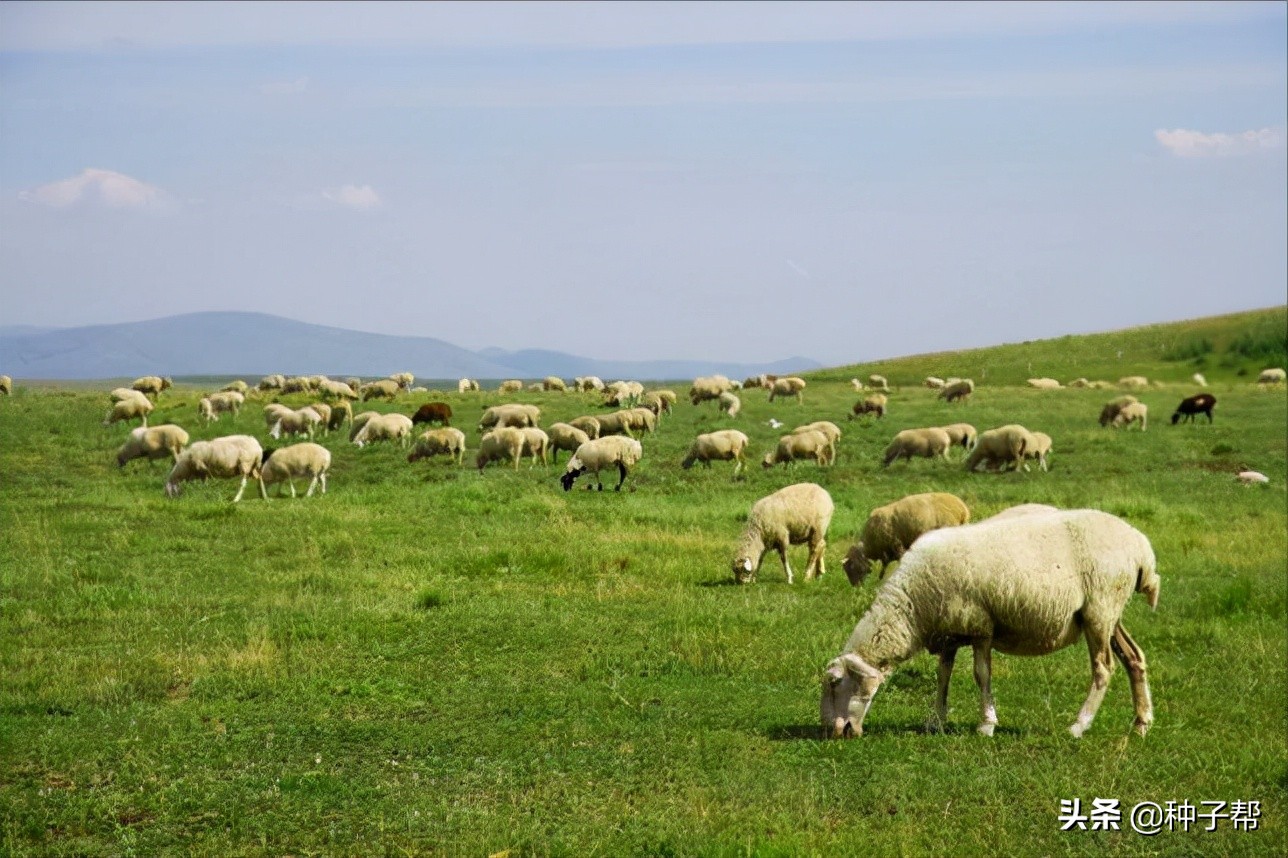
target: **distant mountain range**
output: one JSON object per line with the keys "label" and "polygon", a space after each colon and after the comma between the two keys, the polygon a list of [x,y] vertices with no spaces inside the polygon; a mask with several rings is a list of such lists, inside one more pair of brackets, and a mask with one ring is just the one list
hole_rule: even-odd
{"label": "distant mountain range", "polygon": [[435,338],[389,336],[305,323],[261,313],[201,312],[132,323],[51,329],[26,326],[0,326],[0,372],[22,379],[84,379],[134,377],[149,374],[174,376],[259,376],[270,373],[382,376],[406,370],[423,379],[482,379],[599,376],[607,380],[621,378],[643,380],[682,379],[718,372],[739,378],[764,372],[779,374],[821,368],[818,362],[800,356],[756,365],[705,359],[630,361],[592,359],[555,351],[486,349],[474,352]]}

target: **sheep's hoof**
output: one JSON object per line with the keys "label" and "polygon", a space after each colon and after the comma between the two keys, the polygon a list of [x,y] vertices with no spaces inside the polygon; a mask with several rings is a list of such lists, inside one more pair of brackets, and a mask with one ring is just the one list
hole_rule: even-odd
{"label": "sheep's hoof", "polygon": [[941,734],[946,732],[946,728],[945,721],[937,715],[933,714],[926,719],[924,726],[924,732],[930,734]]}
{"label": "sheep's hoof", "polygon": [[994,723],[982,723],[977,728],[978,735],[989,737],[993,737],[996,724]]}
{"label": "sheep's hoof", "polygon": [[1076,738],[1081,738],[1087,728],[1079,722],[1075,722],[1069,729],[1072,736]]}
{"label": "sheep's hoof", "polygon": [[1134,731],[1140,736],[1144,737],[1147,734],[1152,722],[1137,718],[1134,724]]}

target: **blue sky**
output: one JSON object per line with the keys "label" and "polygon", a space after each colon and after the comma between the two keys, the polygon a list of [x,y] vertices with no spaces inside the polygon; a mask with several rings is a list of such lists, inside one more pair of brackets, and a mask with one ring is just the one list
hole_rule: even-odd
{"label": "blue sky", "polygon": [[71,4],[10,2],[0,5],[0,265],[8,324],[72,325],[128,321],[199,310],[255,310],[359,330],[438,337],[466,347],[549,348],[603,358],[713,357],[750,362],[803,354],[828,364],[1098,330],[1283,303],[1288,295],[1287,20],[1284,3],[800,3]]}

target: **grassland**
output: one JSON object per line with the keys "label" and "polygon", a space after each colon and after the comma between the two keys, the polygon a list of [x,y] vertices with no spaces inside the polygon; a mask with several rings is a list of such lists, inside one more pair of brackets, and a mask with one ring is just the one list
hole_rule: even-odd
{"label": "grassland", "polygon": [[[728,466],[684,471],[678,465],[693,435],[731,422],[684,402],[645,443],[645,459],[622,494],[559,490],[560,467],[457,469],[441,459],[409,466],[398,448],[355,449],[334,434],[331,492],[323,498],[229,501],[236,485],[216,480],[164,499],[162,464],[114,467],[125,427],[103,428],[104,392],[21,384],[0,410],[0,854],[21,855],[750,855],[1283,854],[1288,810],[1286,568],[1288,560],[1288,412],[1283,391],[1258,390],[1245,373],[1260,367],[1229,345],[1283,341],[1283,310],[1238,317],[833,370],[812,376],[803,406],[747,391],[738,425],[762,454],[779,435],[766,422],[835,419],[845,432],[835,468],[750,469],[745,481],[731,481]],[[1002,724],[991,741],[973,734],[978,700],[967,668],[957,666],[948,735],[920,733],[936,684],[933,658],[922,655],[899,670],[877,696],[860,741],[817,740],[818,679],[873,596],[847,585],[839,561],[872,506],[927,489],[958,493],[979,519],[1020,501],[1102,509],[1121,516],[1152,538],[1164,586],[1157,613],[1135,598],[1124,620],[1148,656],[1158,722],[1145,740],[1128,735],[1133,713],[1125,675],[1117,671],[1094,727],[1081,741],[1067,734],[1089,680],[1083,646],[1039,659],[996,657],[993,682]],[[825,579],[788,586],[772,558],[752,586],[733,586],[727,561],[750,503],[777,488],[804,479],[825,485],[836,501]],[[878,455],[898,428],[961,421],[983,428],[1018,420],[1055,438],[1051,473],[976,474],[925,460],[881,470]],[[1121,831],[1058,831],[1061,799],[1140,801],[1260,801],[1259,829],[1135,834],[1124,817]],[[1023,389],[1027,375],[1110,377],[1140,373],[1174,382],[1143,394],[1153,421],[1147,433],[1102,430],[1095,420],[1106,391]],[[154,423],[173,419],[199,439],[241,430],[266,438],[257,407],[207,429],[195,421],[196,387],[163,396]],[[877,370],[899,385],[885,421],[847,423],[850,377]],[[1219,400],[1213,425],[1165,425],[1194,368],[1203,368]],[[981,384],[971,404],[950,407],[913,383],[930,373],[974,376]],[[521,394],[543,406],[546,423],[598,410],[584,394]],[[498,395],[446,396],[463,426]],[[1232,474],[1248,466],[1270,475],[1269,486],[1240,487]],[[392,406],[408,414],[420,395]]]}

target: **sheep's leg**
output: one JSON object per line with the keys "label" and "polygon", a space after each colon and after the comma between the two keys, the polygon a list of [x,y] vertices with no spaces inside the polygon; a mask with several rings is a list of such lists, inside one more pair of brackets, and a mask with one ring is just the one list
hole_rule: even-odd
{"label": "sheep's leg", "polygon": [[315,474],[312,479],[306,492],[306,498],[311,497],[319,481],[319,475]]}
{"label": "sheep's leg", "polygon": [[926,725],[926,729],[931,732],[943,732],[947,725],[947,702],[951,676],[957,652],[957,648],[950,648],[940,653],[938,668],[938,689],[934,709]]}
{"label": "sheep's leg", "polygon": [[268,497],[265,485],[261,475],[261,477],[258,481],[260,494],[263,500],[267,500]]}
{"label": "sheep's leg", "polygon": [[248,476],[243,474],[241,483],[238,491],[234,497],[232,502],[239,502],[242,496],[248,480]]}
{"label": "sheep's leg", "polygon": [[1092,680],[1088,696],[1069,732],[1076,737],[1081,737],[1090,726],[1105,695],[1112,668],[1111,656],[1111,630],[1104,627],[1103,623],[1087,617],[1084,629],[1090,657]]}
{"label": "sheep's leg", "polygon": [[981,721],[977,728],[978,734],[992,737],[997,722],[997,718],[994,701],[991,690],[991,640],[986,640],[981,643],[974,644],[974,677],[980,692],[980,701]]}
{"label": "sheep's leg", "polygon": [[1147,666],[1144,654],[1122,625],[1117,623],[1110,641],[1113,651],[1129,675],[1136,716],[1134,728],[1138,734],[1144,736],[1153,722],[1152,702],[1146,675]]}
{"label": "sheep's leg", "polygon": [[288,477],[288,485],[290,489],[291,495],[293,499],[297,497],[296,491],[293,480],[293,477]]}
{"label": "sheep's leg", "polygon": [[624,483],[627,475],[627,469],[623,462],[617,462],[617,468],[619,472],[619,482],[615,487],[614,491],[619,491]]}
{"label": "sheep's leg", "polygon": [[813,533],[810,540],[810,551],[806,571],[806,581],[817,578],[824,574],[824,558],[825,542],[821,534]]}

